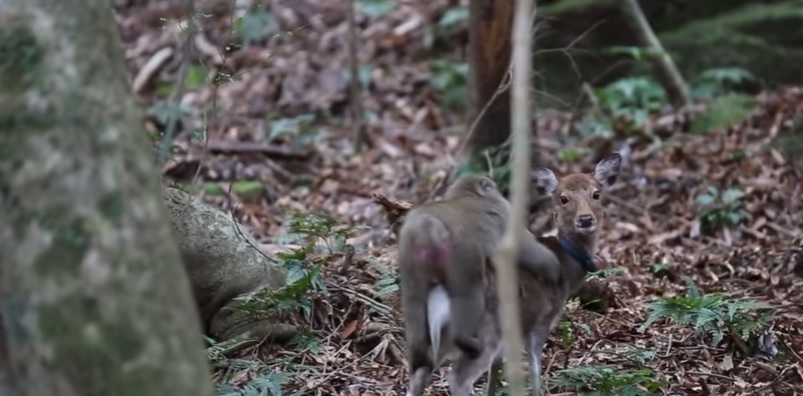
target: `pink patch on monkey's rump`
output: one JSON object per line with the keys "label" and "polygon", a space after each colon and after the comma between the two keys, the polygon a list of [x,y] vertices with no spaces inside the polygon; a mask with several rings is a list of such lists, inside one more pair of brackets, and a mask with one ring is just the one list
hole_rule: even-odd
{"label": "pink patch on monkey's rump", "polygon": [[419,261],[426,261],[430,262],[435,261],[440,261],[446,259],[451,252],[453,245],[451,239],[443,239],[438,245],[431,247],[418,246],[416,250],[416,256]]}

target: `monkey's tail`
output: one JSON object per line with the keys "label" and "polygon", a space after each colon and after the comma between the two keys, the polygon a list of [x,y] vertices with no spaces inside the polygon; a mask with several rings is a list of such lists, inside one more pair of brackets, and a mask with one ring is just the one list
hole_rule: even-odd
{"label": "monkey's tail", "polygon": [[450,299],[443,285],[437,285],[428,293],[427,306],[427,316],[429,328],[429,333],[432,351],[433,362],[437,367],[441,361],[440,350],[441,337],[443,328],[447,326],[450,320]]}

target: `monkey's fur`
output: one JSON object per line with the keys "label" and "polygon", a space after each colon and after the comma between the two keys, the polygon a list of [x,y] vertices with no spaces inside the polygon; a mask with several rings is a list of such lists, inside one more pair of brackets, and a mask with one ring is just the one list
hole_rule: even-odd
{"label": "monkey's fur", "polygon": [[[490,178],[482,176],[466,176],[456,180],[447,190],[443,200],[426,203],[409,211],[399,232],[398,262],[401,280],[402,307],[405,329],[409,370],[413,373],[423,367],[430,372],[439,358],[441,329],[430,328],[439,321],[427,317],[433,314],[427,307],[433,287],[443,285],[450,301],[450,340],[468,356],[478,356],[482,348],[478,335],[478,330],[485,311],[486,261],[494,256],[505,230],[510,212],[510,204]],[[557,256],[526,232],[520,243],[517,266],[548,282],[557,282],[560,270]]]}

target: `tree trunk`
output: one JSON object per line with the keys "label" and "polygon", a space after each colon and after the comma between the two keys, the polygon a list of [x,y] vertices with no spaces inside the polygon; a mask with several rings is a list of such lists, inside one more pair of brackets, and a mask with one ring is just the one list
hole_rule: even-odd
{"label": "tree trunk", "polygon": [[637,42],[643,47],[652,49],[660,54],[650,58],[654,68],[664,88],[667,92],[670,100],[675,107],[685,107],[692,103],[687,85],[672,59],[670,55],[666,53],[660,42],[654,33],[639,5],[637,0],[620,0],[620,7],[624,15],[635,35]]}
{"label": "tree trunk", "polygon": [[469,31],[468,54],[469,69],[468,92],[469,98],[467,120],[470,133],[467,138],[466,149],[461,155],[461,161],[471,158],[484,149],[499,146],[510,137],[510,88],[499,90],[509,69],[511,56],[511,41],[514,1],[490,0],[469,0]]}
{"label": "tree trunk", "polygon": [[11,373],[19,395],[54,396],[160,395],[201,396],[213,394],[199,326],[200,322],[160,194],[157,172],[140,126],[142,118],[130,90],[110,3],[103,0],[7,0],[0,2],[0,194],[0,305]]}

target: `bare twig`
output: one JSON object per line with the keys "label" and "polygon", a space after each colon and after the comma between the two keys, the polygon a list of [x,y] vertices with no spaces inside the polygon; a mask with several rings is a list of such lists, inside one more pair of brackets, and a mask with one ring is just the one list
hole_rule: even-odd
{"label": "bare twig", "polygon": [[391,227],[391,230],[395,235],[398,231],[398,229],[401,225],[401,221],[406,214],[413,206],[409,203],[388,198],[383,195],[375,192],[372,197],[374,202],[382,206],[385,212],[387,220]]}
{"label": "bare twig", "polygon": [[175,111],[169,111],[168,116],[166,129],[159,150],[158,163],[160,167],[164,165],[169,152],[172,141],[176,131],[180,115],[176,109],[180,109],[181,100],[184,93],[189,66],[194,37],[197,30],[194,18],[194,0],[185,0],[188,17],[187,19],[186,36],[183,41],[180,53],[181,53],[182,59],[179,67],[177,88],[173,93],[170,101],[173,105]]}
{"label": "bare twig", "polygon": [[295,150],[290,148],[266,143],[223,140],[208,140],[205,146],[209,152],[228,153],[254,153],[263,154],[270,157],[277,158],[303,160],[308,158],[310,154],[308,152]]}
{"label": "bare twig", "polygon": [[362,102],[362,94],[359,76],[359,61],[357,53],[357,29],[355,19],[354,0],[348,0],[347,5],[348,43],[348,52],[350,75],[350,86],[351,106],[353,129],[356,133],[357,148],[358,152],[371,146],[364,121],[364,112]]}
{"label": "bare twig", "polygon": [[[204,121],[203,126],[204,130],[203,135],[204,146],[208,145],[208,132],[209,124],[213,121],[217,111],[217,96],[218,89],[221,84],[218,80],[221,71],[225,68],[229,53],[218,48],[219,53],[219,57],[221,61],[216,74],[211,80],[212,86],[212,91],[211,96],[212,102],[210,112],[212,117],[208,117],[206,111],[204,111]],[[231,0],[229,8],[231,12],[229,20],[229,35],[227,42],[231,40],[235,24],[235,19],[236,0]],[[202,167],[199,166],[192,180],[193,185],[195,183],[200,175],[200,171]]]}

